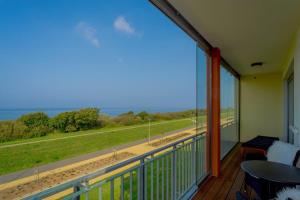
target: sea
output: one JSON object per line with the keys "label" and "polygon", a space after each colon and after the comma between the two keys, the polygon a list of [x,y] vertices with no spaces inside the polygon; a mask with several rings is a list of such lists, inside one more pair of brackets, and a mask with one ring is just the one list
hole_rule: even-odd
{"label": "sea", "polygon": [[[50,117],[56,116],[58,114],[64,112],[72,111],[82,109],[80,108],[19,108],[17,109],[0,109],[0,120],[14,120],[25,114],[36,112],[43,112],[47,114]],[[191,109],[189,108],[128,108],[116,108],[110,107],[108,108],[99,108],[101,113],[112,116],[116,116],[123,113],[127,112],[132,111],[136,113],[143,111],[150,112],[148,113],[169,112],[174,112],[186,110]]]}

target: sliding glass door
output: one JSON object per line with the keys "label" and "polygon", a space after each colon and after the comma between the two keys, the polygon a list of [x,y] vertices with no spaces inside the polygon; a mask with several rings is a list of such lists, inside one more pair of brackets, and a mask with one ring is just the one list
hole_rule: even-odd
{"label": "sliding glass door", "polygon": [[199,47],[197,47],[196,57],[196,111],[197,109],[196,116],[196,122],[197,126],[196,129],[196,133],[202,138],[199,141],[197,150],[197,169],[196,174],[198,183],[205,178],[209,171],[209,164],[208,157],[209,159],[208,145],[209,143],[207,142],[209,139],[207,135],[207,66],[209,63],[209,56]]}
{"label": "sliding glass door", "polygon": [[221,128],[220,126],[221,132],[221,158],[223,158],[234,146],[238,141],[239,139],[239,122],[238,118],[239,108],[239,80],[229,71],[223,66],[221,66],[221,80],[220,84],[221,88]]}

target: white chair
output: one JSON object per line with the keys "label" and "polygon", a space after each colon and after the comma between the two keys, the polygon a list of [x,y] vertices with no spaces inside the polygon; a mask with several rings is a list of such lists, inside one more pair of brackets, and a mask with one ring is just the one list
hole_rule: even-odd
{"label": "white chair", "polygon": [[294,164],[296,155],[299,150],[299,147],[297,147],[291,144],[280,141],[275,141],[269,148],[267,154],[267,159],[268,161],[277,162],[288,165],[292,165],[291,166]]}
{"label": "white chair", "polygon": [[[300,168],[300,153],[299,148],[294,145],[280,141],[277,141],[273,143],[273,145],[268,149],[267,156],[267,160],[270,161],[277,162],[285,164],[294,166]],[[300,200],[300,189],[298,188],[286,188],[281,191],[277,193],[277,197],[274,199],[279,200]]]}
{"label": "white chair", "polygon": [[300,190],[295,188],[286,188],[281,191],[277,193],[277,197],[274,199],[279,200],[300,200]]}

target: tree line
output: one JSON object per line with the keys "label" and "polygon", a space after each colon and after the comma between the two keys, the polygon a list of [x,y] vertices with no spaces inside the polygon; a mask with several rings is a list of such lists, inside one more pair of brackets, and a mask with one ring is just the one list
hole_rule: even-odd
{"label": "tree line", "polygon": [[195,116],[197,110],[189,110],[178,112],[154,113],[148,113],[144,111],[137,113],[130,111],[116,116],[112,116],[101,114],[99,108],[85,108],[79,110],[61,113],[51,118],[45,112],[36,112],[23,115],[16,120],[4,121],[0,121],[0,142],[12,141],[17,139],[39,137],[47,135],[54,132],[66,133],[98,128],[141,124],[150,121],[160,121],[193,117]]}

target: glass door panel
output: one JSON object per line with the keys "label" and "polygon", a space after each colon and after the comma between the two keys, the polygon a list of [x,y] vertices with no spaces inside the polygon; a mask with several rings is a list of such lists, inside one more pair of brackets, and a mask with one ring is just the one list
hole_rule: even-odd
{"label": "glass door panel", "polygon": [[197,169],[196,173],[198,182],[204,179],[204,177],[208,174],[209,170],[209,164],[207,160],[209,153],[206,149],[209,149],[207,145],[208,144],[207,140],[209,139],[206,134],[207,128],[207,66],[209,61],[208,56],[201,48],[197,47],[196,57],[196,66],[197,64],[196,73],[196,110],[197,108],[196,117],[197,130],[196,132],[201,138],[197,145]]}
{"label": "glass door panel", "polygon": [[221,78],[220,82],[221,86],[221,128],[220,126],[221,134],[221,159],[235,146],[239,139],[239,134],[238,130],[239,130],[238,116],[239,110],[238,111],[239,105],[238,99],[239,85],[239,80],[229,72],[226,68],[222,66],[221,69]]}

